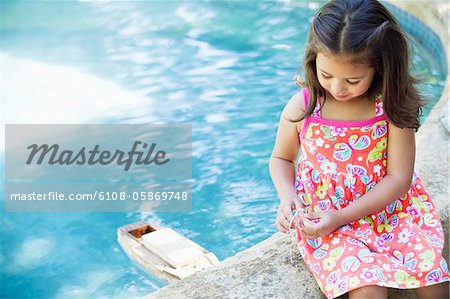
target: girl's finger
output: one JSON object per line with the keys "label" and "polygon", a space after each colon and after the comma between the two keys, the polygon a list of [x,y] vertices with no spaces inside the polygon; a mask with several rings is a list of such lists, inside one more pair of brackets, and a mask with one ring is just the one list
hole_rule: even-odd
{"label": "girl's finger", "polygon": [[303,209],[302,205],[299,199],[298,198],[294,198],[292,202],[291,209],[293,211],[299,211]]}
{"label": "girl's finger", "polygon": [[299,215],[299,212],[297,212],[294,216],[294,218],[292,222],[292,227],[293,229],[298,227],[302,227],[301,226]]}
{"label": "girl's finger", "polygon": [[311,212],[311,213],[305,215],[306,218],[309,219],[317,219],[321,217],[319,213],[315,212]]}
{"label": "girl's finger", "polygon": [[316,225],[313,221],[306,218],[305,217],[302,225],[302,229],[304,229],[307,234],[311,236],[311,235],[314,236],[316,235],[317,227],[317,223]]}
{"label": "girl's finger", "polygon": [[289,222],[285,217],[283,213],[280,213],[277,218],[278,218],[278,222],[286,229],[288,229],[289,223]]}
{"label": "girl's finger", "polygon": [[284,233],[287,233],[287,230],[277,221],[275,222],[277,229],[278,227],[278,230]]}
{"label": "girl's finger", "polygon": [[289,224],[289,228],[292,229],[296,229],[299,225],[298,220],[299,222],[298,213],[296,213],[293,217]]}
{"label": "girl's finger", "polygon": [[316,237],[306,232],[305,230],[301,229],[300,230],[302,237],[304,237],[306,239],[312,239],[316,238]]}
{"label": "girl's finger", "polygon": [[303,223],[305,220],[305,218],[302,212],[299,212],[298,215],[299,220],[303,225]]}
{"label": "girl's finger", "polygon": [[[278,210],[277,216],[280,220],[281,221],[286,220],[288,224],[290,220],[291,220],[292,216],[291,212],[287,212],[285,208],[281,205],[280,206]],[[287,228],[287,223],[286,226]]]}
{"label": "girl's finger", "polygon": [[295,201],[294,199],[291,203],[291,207],[290,205],[291,211],[292,211],[296,210],[296,206]]}
{"label": "girl's finger", "polygon": [[305,213],[304,215],[301,211],[299,214],[298,212],[298,216],[300,220],[301,225],[304,226],[305,224],[306,223],[311,222],[307,217],[306,219]]}
{"label": "girl's finger", "polygon": [[288,210],[290,211],[287,211],[283,209],[283,217],[289,222],[291,221],[292,217],[292,211]]}

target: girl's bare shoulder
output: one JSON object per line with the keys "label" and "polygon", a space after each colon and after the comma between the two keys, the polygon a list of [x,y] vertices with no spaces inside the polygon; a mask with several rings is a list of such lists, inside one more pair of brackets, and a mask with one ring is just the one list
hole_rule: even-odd
{"label": "girl's bare shoulder", "polygon": [[[285,106],[283,110],[282,115],[285,119],[292,120],[296,120],[300,118],[304,112],[306,108],[305,107],[305,103],[303,93],[300,91],[298,92],[292,96]],[[304,123],[304,118],[303,120],[296,122],[295,122],[297,129],[299,133]]]}

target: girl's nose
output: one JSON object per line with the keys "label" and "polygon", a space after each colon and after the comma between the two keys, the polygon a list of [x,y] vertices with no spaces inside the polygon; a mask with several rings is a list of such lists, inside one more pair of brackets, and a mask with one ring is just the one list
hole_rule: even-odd
{"label": "girl's nose", "polygon": [[338,80],[334,80],[331,85],[331,89],[334,94],[337,95],[343,95],[347,93],[346,88],[344,84]]}

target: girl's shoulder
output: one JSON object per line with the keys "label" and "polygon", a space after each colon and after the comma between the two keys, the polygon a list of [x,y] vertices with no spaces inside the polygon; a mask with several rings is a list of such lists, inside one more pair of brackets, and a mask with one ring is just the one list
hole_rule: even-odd
{"label": "girl's shoulder", "polygon": [[306,105],[305,98],[302,91],[299,91],[292,96],[285,106],[283,111],[283,115],[290,118],[298,118],[305,110]]}
{"label": "girl's shoulder", "polygon": [[[300,118],[303,114],[306,108],[305,96],[304,95],[303,90],[301,90],[293,95],[287,103],[284,108],[282,114],[283,117],[287,119],[296,120]],[[305,120],[301,120],[296,122],[297,130],[299,133],[301,129],[304,121]]]}

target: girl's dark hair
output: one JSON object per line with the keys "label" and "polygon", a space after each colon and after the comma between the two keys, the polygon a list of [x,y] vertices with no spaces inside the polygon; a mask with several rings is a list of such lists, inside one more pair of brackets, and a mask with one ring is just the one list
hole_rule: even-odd
{"label": "girl's dark hair", "polygon": [[372,83],[365,95],[372,99],[381,92],[385,112],[389,120],[401,128],[411,128],[417,131],[420,126],[420,119],[423,103],[421,96],[414,86],[422,81],[414,77],[409,72],[410,51],[408,41],[408,37],[392,14],[379,2],[375,0],[332,0],[323,6],[313,18],[304,57],[305,80],[301,81],[298,75],[295,80],[298,87],[307,87],[310,95],[310,100],[304,114],[295,121],[299,121],[312,114],[318,97],[323,97],[326,93],[319,83],[316,72],[316,57],[318,52],[348,57],[355,63],[365,62],[375,69],[375,75]]}

